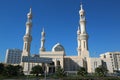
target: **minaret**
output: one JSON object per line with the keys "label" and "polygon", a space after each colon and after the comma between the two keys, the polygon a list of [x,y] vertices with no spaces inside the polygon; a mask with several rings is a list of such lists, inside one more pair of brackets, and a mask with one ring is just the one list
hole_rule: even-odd
{"label": "minaret", "polygon": [[40,52],[46,51],[45,50],[44,46],[45,42],[45,36],[44,27],[41,33],[41,45]]}
{"label": "minaret", "polygon": [[23,50],[22,56],[29,56],[30,54],[30,49],[32,38],[31,34],[32,22],[32,11],[30,7],[30,11],[27,15],[26,29],[26,32],[23,38],[24,41]]}
{"label": "minaret", "polygon": [[85,57],[89,57],[88,46],[88,35],[86,31],[86,25],[85,12],[83,9],[82,3],[80,6],[81,8],[79,12],[80,17],[80,21],[79,21],[81,33],[80,32],[80,37],[81,51],[81,56],[87,58]]}
{"label": "minaret", "polygon": [[77,36],[78,48],[77,47],[78,55],[79,57],[81,55],[81,51],[80,38],[80,27],[78,25]]}
{"label": "minaret", "polygon": [[32,38],[31,34],[32,22],[32,11],[30,7],[30,11],[27,15],[26,29],[26,32],[23,38],[24,42],[22,55],[21,58],[21,64],[19,64],[23,67],[23,71],[25,75],[28,75],[30,72],[30,63],[28,62],[22,62],[22,60],[23,56],[27,56],[30,57],[30,49]]}

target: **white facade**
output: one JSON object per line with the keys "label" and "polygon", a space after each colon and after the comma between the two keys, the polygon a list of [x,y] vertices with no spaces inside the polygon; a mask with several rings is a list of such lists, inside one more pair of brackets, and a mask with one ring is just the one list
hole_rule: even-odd
{"label": "white facade", "polygon": [[114,73],[112,72],[120,70],[120,52],[108,52],[100,55],[101,61],[102,59],[104,63],[105,61],[105,65],[106,65],[109,72],[110,73]]}
{"label": "white facade", "polygon": [[21,60],[21,58],[22,50],[16,49],[8,49],[6,50],[6,54],[5,63],[8,64],[20,64]]}
{"label": "white facade", "polygon": [[[81,8],[79,12],[80,17],[79,24],[80,26],[78,27],[77,34],[77,41],[78,45],[77,50],[78,56],[66,56],[65,53],[64,47],[59,43],[55,44],[52,49],[51,51],[46,51],[45,46],[45,32],[43,28],[43,31],[41,33],[41,41],[40,39],[41,44],[39,52],[39,57],[45,59],[51,58],[50,59],[53,61],[50,63],[46,63],[44,62],[38,63],[27,61],[29,62],[21,62],[21,64],[23,67],[23,71],[25,72],[29,72],[33,66],[37,65],[41,65],[43,68],[46,67],[48,73],[52,73],[55,72],[57,66],[61,66],[66,72],[71,73],[69,72],[76,73],[77,73],[77,70],[81,67],[85,67],[88,71],[89,73],[93,73],[95,72],[95,68],[100,66],[101,65],[106,65],[110,73],[113,73],[113,70],[117,70],[120,69],[120,55],[117,53],[111,53],[112,55],[112,59],[111,57],[108,53],[103,55],[102,54],[100,58],[90,58],[89,56],[88,41],[88,37],[89,39],[86,29],[86,23],[85,12],[82,5],[81,4]],[[31,57],[30,56],[30,49],[32,38],[31,34],[32,26],[32,12],[30,8],[30,12],[29,12],[27,17],[28,19],[26,23],[26,32],[24,37],[24,42],[22,56],[21,58],[25,56]],[[107,57],[104,57],[105,56]]]}
{"label": "white facade", "polygon": [[94,73],[96,68],[102,65],[102,62],[100,58],[88,58],[87,63],[88,61],[88,66],[87,64],[88,68],[88,72],[90,73]]}

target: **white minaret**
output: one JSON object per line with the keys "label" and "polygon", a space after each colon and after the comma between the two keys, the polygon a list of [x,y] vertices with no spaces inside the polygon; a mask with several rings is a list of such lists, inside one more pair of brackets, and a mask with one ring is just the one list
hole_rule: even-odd
{"label": "white minaret", "polygon": [[84,57],[89,57],[88,46],[88,35],[86,31],[86,25],[85,12],[84,12],[82,4],[80,6],[81,8],[79,12],[80,17],[80,21],[79,21],[81,33],[80,34],[80,42],[81,46],[80,44],[81,48],[80,47],[81,50],[81,56]]}
{"label": "white minaret", "polygon": [[32,11],[30,7],[30,11],[27,15],[26,29],[26,32],[23,38],[24,42],[22,55],[21,58],[21,66],[23,67],[23,71],[25,75],[28,75],[30,72],[30,63],[28,62],[22,62],[23,55],[24,56],[28,56],[29,58],[30,54],[30,49],[32,38],[31,34],[32,22]]}
{"label": "white minaret", "polygon": [[30,11],[27,15],[26,29],[26,32],[23,38],[24,40],[23,51],[22,56],[29,56],[30,54],[30,49],[32,38],[31,34],[32,22],[32,12],[30,7]]}
{"label": "white minaret", "polygon": [[82,4],[80,6],[81,8],[79,12],[80,18],[80,24],[81,30],[81,34],[86,34],[86,24],[85,13],[83,9]]}
{"label": "white minaret", "polygon": [[81,54],[81,50],[80,37],[80,27],[78,25],[77,36],[78,48],[77,47],[78,55],[79,57]]}
{"label": "white minaret", "polygon": [[40,52],[45,51],[44,45],[45,43],[45,36],[44,27],[41,33],[41,43]]}

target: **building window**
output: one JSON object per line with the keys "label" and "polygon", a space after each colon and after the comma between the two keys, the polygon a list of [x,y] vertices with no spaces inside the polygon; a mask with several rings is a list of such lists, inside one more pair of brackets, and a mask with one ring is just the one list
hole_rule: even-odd
{"label": "building window", "polygon": [[94,66],[96,69],[97,65],[97,61],[94,62]]}
{"label": "building window", "polygon": [[84,42],[84,49],[85,47],[85,40]]}
{"label": "building window", "polygon": [[60,61],[57,61],[57,66],[60,66]]}
{"label": "building window", "polygon": [[51,63],[50,64],[50,65],[54,65],[54,62],[53,62]]}
{"label": "building window", "polygon": [[112,55],[109,57],[112,58]]}
{"label": "building window", "polygon": [[113,59],[110,60],[113,61]]}

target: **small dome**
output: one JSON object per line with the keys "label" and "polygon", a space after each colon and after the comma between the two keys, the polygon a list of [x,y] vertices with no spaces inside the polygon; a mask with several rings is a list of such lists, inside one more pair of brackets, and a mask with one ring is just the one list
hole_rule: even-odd
{"label": "small dome", "polygon": [[59,43],[57,43],[57,44],[53,46],[52,51],[55,51],[53,52],[58,51],[64,51],[64,47]]}

